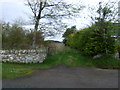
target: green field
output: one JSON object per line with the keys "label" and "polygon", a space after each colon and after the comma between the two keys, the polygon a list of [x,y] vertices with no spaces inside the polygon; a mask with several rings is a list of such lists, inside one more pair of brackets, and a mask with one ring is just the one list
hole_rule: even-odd
{"label": "green field", "polygon": [[44,68],[48,68],[58,65],[76,66],[89,67],[101,68],[106,69],[120,69],[120,60],[115,59],[110,57],[110,56],[103,57],[95,59],[93,59],[89,57],[83,55],[79,52],[75,50],[71,49],[67,47],[65,48],[63,48],[65,49],[61,51],[57,51],[59,52],[51,56],[48,56],[43,63],[31,64],[27,64],[11,63],[2,63],[2,78],[5,79],[18,77],[27,75],[33,73],[35,70]]}

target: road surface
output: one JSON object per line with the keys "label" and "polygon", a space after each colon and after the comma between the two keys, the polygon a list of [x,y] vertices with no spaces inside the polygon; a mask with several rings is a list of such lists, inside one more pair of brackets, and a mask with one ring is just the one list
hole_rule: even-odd
{"label": "road surface", "polygon": [[13,79],[3,80],[2,83],[3,88],[118,88],[118,70],[114,70],[100,69],[96,68],[80,67],[69,67],[60,65],[52,68],[46,69],[42,69],[38,70],[32,74],[27,76],[20,77]]}

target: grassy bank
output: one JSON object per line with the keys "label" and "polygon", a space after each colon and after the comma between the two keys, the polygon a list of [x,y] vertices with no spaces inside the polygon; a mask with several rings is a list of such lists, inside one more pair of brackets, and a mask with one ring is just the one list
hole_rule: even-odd
{"label": "grassy bank", "polygon": [[79,52],[75,50],[69,48],[65,48],[64,50],[55,55],[51,56],[48,57],[44,62],[44,64],[50,65],[54,66],[55,65],[63,64],[69,66],[81,66],[90,67],[94,67],[106,69],[120,69],[120,60],[118,60],[109,56],[106,56],[94,59],[83,55]]}
{"label": "grassy bank", "polygon": [[26,64],[10,63],[3,63],[2,66],[2,73],[3,79],[13,78],[21,76],[24,76],[30,74],[36,70],[37,69],[47,68],[58,65],[76,66],[91,67],[103,68],[108,69],[120,69],[120,60],[117,60],[113,58],[109,57],[103,57],[95,59],[93,59],[89,57],[87,57],[83,55],[79,52],[78,51],[65,47],[67,48],[62,49],[64,50],[58,51],[55,55],[49,56],[48,56],[44,62],[40,64],[39,63],[37,64]]}
{"label": "grassy bank", "polygon": [[36,69],[40,69],[41,67],[41,69],[43,68],[47,68],[51,67],[44,64],[25,64],[11,63],[2,63],[2,78],[5,79],[13,78],[23,76],[28,75],[35,71]]}

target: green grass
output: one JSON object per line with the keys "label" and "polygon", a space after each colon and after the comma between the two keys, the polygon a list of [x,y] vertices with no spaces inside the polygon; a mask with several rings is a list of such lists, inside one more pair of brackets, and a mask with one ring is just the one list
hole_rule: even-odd
{"label": "green grass", "polygon": [[69,66],[93,66],[90,61],[90,58],[88,57],[86,57],[82,55],[77,51],[69,48],[65,48],[64,51],[61,51],[55,55],[51,56],[50,56],[47,58],[46,59],[44,62],[44,64],[51,65],[53,66],[61,64]]}
{"label": "green grass", "polygon": [[90,67],[94,67],[108,69],[120,69],[120,60],[118,60],[114,58],[113,58],[110,56],[106,56],[99,58],[94,59],[90,57],[85,56],[79,52],[75,50],[69,48],[65,48],[64,51],[62,51],[55,55],[51,56],[48,57],[44,62],[45,64],[52,65],[56,65],[63,64],[69,66],[81,66]]}
{"label": "green grass", "polygon": [[3,63],[2,66],[2,76],[3,80],[5,78],[14,78],[14,77],[27,75],[33,72],[32,69],[28,68],[24,65],[18,64],[7,63]]}
{"label": "green grass", "polygon": [[5,79],[13,78],[23,76],[28,75],[35,71],[37,69],[39,69],[42,68],[40,69],[44,68],[48,68],[49,66],[41,64],[26,64],[12,63],[2,63],[2,78]]}
{"label": "green grass", "polygon": [[103,68],[108,69],[120,69],[120,60],[115,59],[107,56],[108,57],[103,57],[95,59],[93,59],[89,57],[83,55],[79,52],[77,51],[66,47],[63,51],[58,51],[57,54],[50,56],[48,56],[44,62],[40,64],[39,63],[35,64],[26,64],[10,63],[3,63],[2,66],[2,78],[5,79],[18,77],[23,76],[30,74],[36,70],[37,69],[48,68],[58,65],[76,66],[91,67]]}
{"label": "green grass", "polygon": [[92,62],[95,66],[96,67],[106,69],[120,69],[120,59],[116,59],[109,56],[105,56],[107,57],[96,58],[98,59],[93,59]]}

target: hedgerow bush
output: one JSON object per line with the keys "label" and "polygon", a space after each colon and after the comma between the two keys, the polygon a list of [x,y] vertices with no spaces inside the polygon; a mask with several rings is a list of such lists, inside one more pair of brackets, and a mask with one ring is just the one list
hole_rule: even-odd
{"label": "hedgerow bush", "polygon": [[109,54],[113,54],[114,53],[115,45],[114,46],[115,42],[114,38],[112,38],[110,33],[104,34],[105,33],[98,34],[104,30],[102,30],[98,29],[96,25],[93,25],[93,26],[83,29],[79,31],[77,31],[73,34],[69,35],[69,37],[67,41],[67,43],[70,47],[75,48],[80,51],[81,51],[86,55],[90,56],[94,56],[100,54],[105,55]]}

